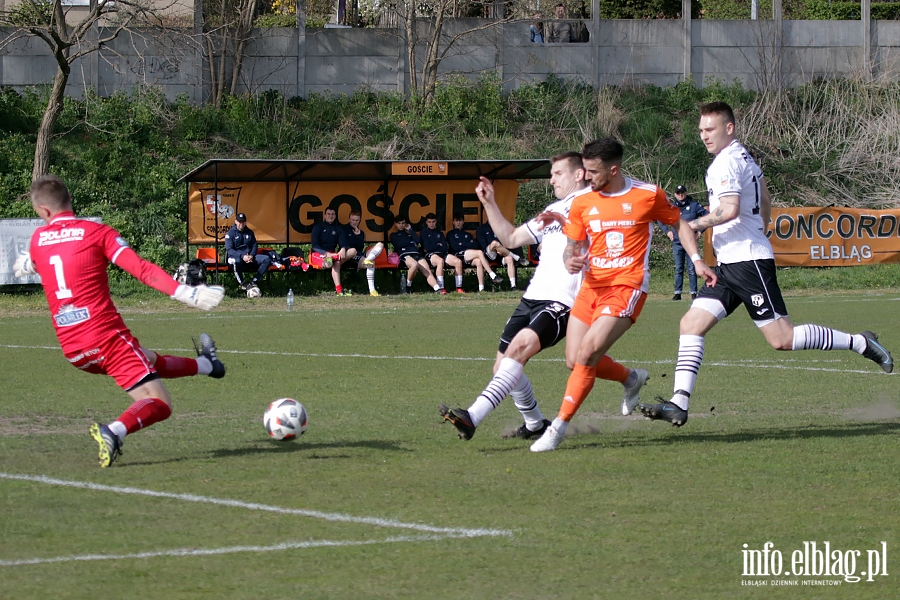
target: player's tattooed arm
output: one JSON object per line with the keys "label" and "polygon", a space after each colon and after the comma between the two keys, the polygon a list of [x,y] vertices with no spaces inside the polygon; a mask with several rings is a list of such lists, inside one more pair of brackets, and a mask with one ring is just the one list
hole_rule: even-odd
{"label": "player's tattooed arm", "polygon": [[583,270],[585,260],[585,256],[581,251],[583,245],[581,241],[568,238],[566,247],[563,252],[563,258],[567,271],[573,274],[577,273]]}
{"label": "player's tattooed arm", "polygon": [[690,222],[691,229],[695,231],[702,231],[708,228],[728,222],[738,217],[740,213],[740,196],[736,195],[731,195],[720,198],[720,204],[715,210],[704,216]]}

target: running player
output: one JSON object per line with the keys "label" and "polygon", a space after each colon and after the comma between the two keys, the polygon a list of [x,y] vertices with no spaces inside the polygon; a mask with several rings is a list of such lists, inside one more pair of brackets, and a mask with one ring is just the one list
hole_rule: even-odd
{"label": "running player", "polygon": [[[544,418],[536,402],[529,379],[522,371],[528,360],[542,350],[553,346],[565,337],[569,312],[582,281],[582,272],[570,273],[566,270],[562,256],[567,242],[560,223],[548,216],[551,212],[567,217],[574,199],[591,191],[584,178],[585,174],[580,153],[570,152],[551,158],[551,185],[558,200],[548,206],[532,220],[516,228],[502,214],[495,201],[494,188],[489,180],[482,177],[476,192],[499,239],[510,247],[543,243],[542,259],[538,265],[527,289],[501,335],[492,380],[467,410],[440,405],[439,412],[457,428],[460,439],[471,439],[477,427],[499,404],[508,395],[512,395],[516,408],[523,414],[524,422],[515,433],[516,437],[526,439],[541,436],[550,422]],[[567,362],[574,362],[574,354],[567,357]],[[567,356],[573,348],[567,344]]]}
{"label": "running player", "polygon": [[99,446],[99,465],[107,468],[120,454],[125,436],[169,418],[173,402],[160,379],[199,375],[221,378],[225,375],[225,366],[217,359],[215,343],[207,334],[201,334],[197,359],[162,355],[142,347],[126,326],[110,297],[107,273],[109,263],[115,264],[149,286],[189,306],[211,311],[224,297],[224,288],[180,285],[162,269],[138,256],[118,233],[109,226],[75,217],[69,192],[61,178],[46,174],[31,183],[30,193],[33,209],[48,224],[37,229],[31,238],[30,253],[21,255],[14,266],[16,278],[35,272],[40,275],[58,339],[65,356],[74,367],[90,373],[110,375],[133,400],[133,404],[116,420],[108,424],[92,423],[90,433]]}
{"label": "running player", "polygon": [[656,404],[642,404],[639,409],[647,418],[665,420],[679,427],[687,421],[690,397],[703,359],[706,333],[743,304],[769,344],[776,350],[851,350],[877,363],[885,373],[891,373],[893,366],[891,354],[878,342],[876,334],[870,331],[850,334],[813,324],[794,326],[788,316],[786,307],[777,282],[774,253],[766,234],[771,212],[771,197],[761,170],[747,150],[736,138],[735,118],[731,107],[722,101],[701,105],[699,127],[701,140],[715,157],[707,171],[706,181],[709,191],[710,213],[690,222],[691,231],[701,231],[712,226],[712,241],[718,263],[715,269],[719,285],[703,287],[680,323],[679,350],[674,379],[674,394],[671,400]]}
{"label": "running player", "polygon": [[[586,174],[594,192],[574,199],[564,231],[568,239],[563,255],[568,272],[577,273],[588,267],[569,319],[567,343],[577,347],[574,368],[568,380],[559,414],[540,439],[530,447],[533,452],[552,451],[559,445],[571,420],[598,378],[622,383],[626,387],[622,410],[627,415],[638,405],[640,390],[648,378],[647,370],[629,369],[605,354],[639,317],[649,289],[649,252],[653,221],[677,226],[685,248],[699,259],[697,243],[687,222],[681,220],[679,209],[670,204],[662,188],[625,177],[621,170],[623,151],[622,145],[611,137],[588,143],[582,153]],[[698,260],[695,267],[698,275],[715,283],[715,276],[703,262]],[[588,238],[590,245],[587,256],[580,253],[581,245]]]}

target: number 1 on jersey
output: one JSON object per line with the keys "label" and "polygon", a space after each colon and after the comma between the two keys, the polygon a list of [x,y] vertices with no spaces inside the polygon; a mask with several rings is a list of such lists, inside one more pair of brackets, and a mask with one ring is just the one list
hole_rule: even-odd
{"label": "number 1 on jersey", "polygon": [[56,295],[57,299],[62,300],[70,298],[73,296],[73,292],[66,287],[65,277],[61,257],[58,255],[52,255],[49,259],[50,264],[53,266],[57,282],[57,288]]}

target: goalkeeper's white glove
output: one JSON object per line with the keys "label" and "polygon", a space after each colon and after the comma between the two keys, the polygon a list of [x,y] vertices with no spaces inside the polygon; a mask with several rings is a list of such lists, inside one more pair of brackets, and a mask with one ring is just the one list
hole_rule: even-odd
{"label": "goalkeeper's white glove", "polygon": [[225,291],[223,286],[213,286],[201,285],[195,286],[179,285],[172,298],[189,306],[199,308],[203,310],[208,311],[217,306],[223,298]]}
{"label": "goalkeeper's white glove", "polygon": [[19,254],[13,265],[14,275],[17,278],[22,278],[28,275],[34,274],[36,273],[33,262],[28,252]]}

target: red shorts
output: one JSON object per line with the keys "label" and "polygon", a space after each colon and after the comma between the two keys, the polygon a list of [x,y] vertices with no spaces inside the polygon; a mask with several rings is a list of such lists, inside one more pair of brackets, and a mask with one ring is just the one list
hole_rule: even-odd
{"label": "red shorts", "polygon": [[582,285],[569,316],[591,325],[597,318],[606,316],[617,317],[629,317],[634,324],[642,310],[647,294],[638,289],[627,286],[616,286],[596,288]]}
{"label": "red shorts", "polygon": [[92,374],[103,374],[111,376],[121,388],[127,391],[149,375],[157,373],[141,349],[138,341],[127,329],[119,331],[95,348],[78,350],[73,352],[65,352],[66,357],[72,365],[79,369]]}

